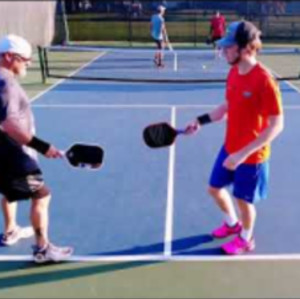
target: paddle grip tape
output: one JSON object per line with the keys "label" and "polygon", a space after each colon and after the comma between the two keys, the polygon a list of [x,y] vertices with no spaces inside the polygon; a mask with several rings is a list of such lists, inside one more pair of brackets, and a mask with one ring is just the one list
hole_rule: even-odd
{"label": "paddle grip tape", "polygon": [[209,114],[204,114],[198,117],[197,118],[198,121],[200,125],[203,125],[208,124],[212,122],[212,120]]}
{"label": "paddle grip tape", "polygon": [[42,154],[46,154],[50,147],[50,144],[40,139],[35,136],[34,135],[28,144],[27,142],[27,146],[28,146],[34,149],[38,152]]}

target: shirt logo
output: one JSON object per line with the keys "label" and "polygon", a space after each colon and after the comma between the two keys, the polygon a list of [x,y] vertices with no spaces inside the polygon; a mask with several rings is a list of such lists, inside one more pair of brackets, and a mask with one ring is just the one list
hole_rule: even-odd
{"label": "shirt logo", "polygon": [[246,98],[251,98],[252,94],[252,92],[250,91],[244,91],[243,93],[243,97]]}

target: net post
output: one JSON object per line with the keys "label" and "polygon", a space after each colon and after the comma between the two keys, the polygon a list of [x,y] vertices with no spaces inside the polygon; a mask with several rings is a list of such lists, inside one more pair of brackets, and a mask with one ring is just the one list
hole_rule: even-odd
{"label": "net post", "polygon": [[132,47],[133,36],[132,19],[132,7],[133,1],[131,0],[128,8],[128,36],[129,46]]}
{"label": "net post", "polygon": [[60,1],[60,2],[62,14],[62,19],[65,32],[64,44],[69,44],[70,42],[70,35],[68,23],[67,14],[65,5],[65,1],[63,0]]}
{"label": "net post", "polygon": [[46,74],[45,63],[45,59],[43,54],[44,54],[42,47],[38,46],[37,48],[38,50],[38,54],[40,67],[41,73],[42,83],[45,84],[46,82]]}
{"label": "net post", "polygon": [[45,67],[45,75],[46,79],[48,77],[49,79],[50,75],[49,68],[48,60],[48,56],[47,52],[48,53],[46,48],[41,49],[43,50],[44,63]]}
{"label": "net post", "polygon": [[195,16],[194,14],[194,39],[193,37],[194,42],[194,46],[196,49],[197,45],[197,23],[198,13],[196,7],[196,0],[194,0],[193,4],[194,12]]}

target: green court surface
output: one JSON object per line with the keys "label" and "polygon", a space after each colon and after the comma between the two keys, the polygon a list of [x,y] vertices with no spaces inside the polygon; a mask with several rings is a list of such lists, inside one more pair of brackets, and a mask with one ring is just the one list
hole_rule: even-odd
{"label": "green court surface", "polygon": [[300,261],[289,260],[283,261],[269,260],[271,261],[245,261],[201,262],[128,262],[106,263],[68,263],[44,266],[37,266],[23,262],[1,262],[0,281],[0,298],[299,298],[300,292],[299,278],[300,274]]}

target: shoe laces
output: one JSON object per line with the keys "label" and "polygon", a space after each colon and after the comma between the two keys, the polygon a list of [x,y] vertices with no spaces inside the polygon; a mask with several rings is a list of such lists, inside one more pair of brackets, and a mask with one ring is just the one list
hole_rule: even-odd
{"label": "shoe laces", "polygon": [[235,246],[241,247],[247,245],[248,241],[245,240],[239,236],[237,236],[233,241]]}

